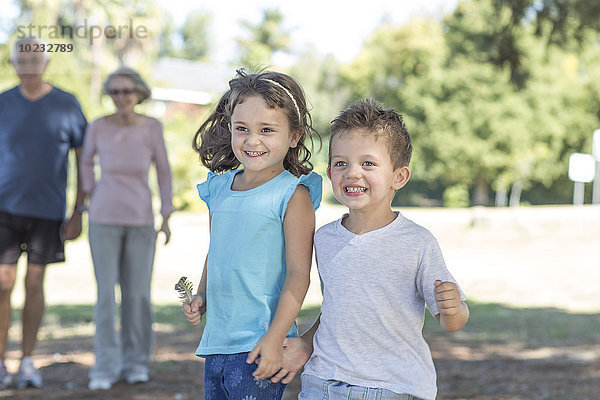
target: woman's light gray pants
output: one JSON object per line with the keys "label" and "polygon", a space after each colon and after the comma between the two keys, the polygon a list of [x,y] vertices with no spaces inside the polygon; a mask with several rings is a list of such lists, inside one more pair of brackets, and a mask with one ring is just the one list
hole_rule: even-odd
{"label": "woman's light gray pants", "polygon": [[[89,238],[97,285],[98,300],[95,309],[95,323],[96,327],[94,347],[96,361],[89,374],[90,378],[117,380],[122,376],[126,378],[130,375],[148,373],[148,368],[152,353],[152,331],[153,313],[150,298],[150,286],[155,252],[156,232],[153,226],[131,227],[90,223]],[[116,304],[115,299],[115,285],[120,284],[121,298],[121,334],[119,339],[115,325]]]}

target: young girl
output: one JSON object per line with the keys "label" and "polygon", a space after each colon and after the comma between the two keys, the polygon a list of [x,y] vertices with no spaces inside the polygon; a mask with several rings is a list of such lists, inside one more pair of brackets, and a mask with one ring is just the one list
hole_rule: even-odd
{"label": "young girl", "polygon": [[321,200],[321,176],[311,172],[310,152],[303,142],[314,132],[302,89],[289,75],[273,72],[249,74],[239,69],[235,78],[229,82],[230,90],[224,94],[213,113],[195,134],[194,146],[203,164],[211,170],[206,181],[198,186],[199,195],[209,208],[210,245],[198,291],[191,303],[183,305],[183,312],[193,325],[197,325],[206,310],[206,325],[196,354],[205,358],[204,388],[205,399],[272,400],[281,398],[286,385],[268,380],[276,375],[279,380],[289,372],[282,368],[283,341],[288,336],[297,336],[296,319],[308,287],[315,223],[314,212]]}

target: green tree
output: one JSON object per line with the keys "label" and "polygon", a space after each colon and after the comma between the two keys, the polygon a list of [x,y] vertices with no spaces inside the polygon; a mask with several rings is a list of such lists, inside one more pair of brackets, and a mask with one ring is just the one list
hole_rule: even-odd
{"label": "green tree", "polygon": [[373,96],[384,102],[396,103],[399,101],[398,90],[404,86],[407,76],[424,76],[431,69],[443,61],[445,52],[444,36],[439,21],[428,20],[413,20],[402,26],[396,26],[386,23],[377,28],[363,46],[359,54],[353,62],[342,71],[345,80],[351,88],[355,98],[361,98],[367,96]]}
{"label": "green tree", "polygon": [[[426,22],[414,21],[404,26],[382,25],[365,44],[356,60],[343,71],[345,83],[351,90],[353,98],[373,97],[403,112],[415,147],[412,164],[413,177],[406,190],[401,191],[397,200],[404,204],[423,203],[428,196],[440,199],[446,189],[467,188],[471,195],[471,204],[491,204],[490,190],[512,194],[512,202],[518,205],[522,191],[544,188],[556,198],[563,198],[560,184],[564,183],[569,153],[590,148],[591,133],[599,121],[599,46],[596,35],[589,31],[576,46],[548,44],[547,39],[537,34],[535,24],[521,24],[513,33],[520,52],[517,70],[512,63],[500,63],[505,38],[501,33],[502,26],[510,21],[510,13],[504,10],[505,15],[499,15],[493,0],[465,2],[442,22],[430,21]],[[545,197],[544,202],[553,201],[552,195]]]}
{"label": "green tree", "polygon": [[591,87],[586,75],[597,69],[596,64],[581,57],[583,53],[597,54],[599,48],[596,34],[590,30],[579,31],[577,47],[565,40],[552,40],[540,34],[538,25],[527,22],[515,8],[503,7],[494,0],[463,2],[445,22],[449,56],[448,63],[449,67],[462,58],[484,65],[493,65],[498,73],[508,72],[512,93],[507,97],[516,106],[509,114],[509,119],[495,119],[511,129],[503,135],[513,137],[507,149],[504,165],[486,180],[482,176],[478,181],[479,194],[485,182],[499,192],[507,192],[511,187],[511,203],[519,204],[521,191],[536,183],[551,187],[565,175],[568,156],[572,151],[580,151],[584,148],[594,124],[598,124],[598,90]]}
{"label": "green tree", "polygon": [[277,9],[264,9],[262,19],[256,26],[247,20],[241,21],[242,26],[248,33],[248,37],[236,39],[241,55],[239,60],[242,65],[253,68],[263,66],[270,65],[274,53],[279,51],[286,52],[290,43],[290,36],[289,31],[285,30],[283,26],[284,15]]}
{"label": "green tree", "polygon": [[[522,88],[530,73],[523,66],[526,61],[527,53],[522,40],[524,30],[533,31],[534,35],[541,39],[541,45],[555,45],[573,50],[587,41],[590,31],[600,33],[600,5],[597,1],[581,0],[471,0],[460,2],[451,19],[447,21],[449,33],[458,32],[458,40],[469,38],[463,42],[467,51],[477,50],[488,61],[500,67],[508,67],[511,72],[511,82]],[[455,42],[454,47],[459,47],[459,42]],[[448,37],[452,41],[452,33]]]}
{"label": "green tree", "polygon": [[342,67],[332,55],[321,56],[314,47],[310,47],[298,57],[298,62],[288,71],[302,86],[306,95],[309,109],[311,114],[313,127],[320,133],[321,141],[315,137],[311,160],[317,172],[325,174],[328,161],[328,140],[331,120],[350,103],[350,91],[342,82],[340,71]]}
{"label": "green tree", "polygon": [[0,44],[0,92],[4,91],[17,84],[17,78],[15,74],[14,70],[10,63],[10,54],[12,50],[10,47],[10,43]]}
{"label": "green tree", "polygon": [[172,15],[165,13],[161,16],[162,20],[162,26],[160,31],[158,35],[158,43],[159,49],[158,54],[158,58],[167,57],[178,57],[179,55],[178,50],[174,44],[179,33],[175,27],[174,21]]}
{"label": "green tree", "polygon": [[[85,114],[89,121],[115,110],[111,101],[107,96],[101,96],[101,85],[106,76],[121,64],[127,64],[138,70],[144,78],[150,79],[150,69],[158,53],[160,33],[168,31],[164,26],[168,19],[161,18],[164,14],[153,1],[145,0],[126,1],[122,0],[113,0],[104,3],[73,0],[18,0],[19,15],[11,28],[9,43],[0,44],[0,90],[5,90],[19,82],[8,60],[11,46],[19,34],[16,29],[20,24],[27,30],[30,25],[33,34],[46,39],[51,43],[73,44],[72,52],[50,54],[50,65],[44,77],[53,84],[75,94],[81,103]],[[163,119],[166,143],[174,173],[174,203],[183,208],[190,206],[193,183],[201,181],[198,177],[206,173],[200,168],[189,168],[189,161],[177,163],[177,159],[186,160],[195,159],[190,144],[194,132],[199,125],[198,119],[202,116],[179,113]],[[129,35],[130,28],[123,30],[121,35],[110,39],[104,30],[102,37],[80,37],[84,29],[79,30],[79,35],[68,36],[68,27],[81,26],[87,22],[88,31],[93,24],[102,28],[123,26],[144,27],[146,34],[141,36]],[[65,35],[50,36],[50,26],[67,27]],[[144,102],[137,111],[144,113],[148,107]],[[69,186],[72,191],[76,182],[70,181]],[[46,27],[39,34],[38,27]],[[192,171],[184,171],[184,165]]]}
{"label": "green tree", "polygon": [[116,0],[108,2],[84,2],[77,0],[15,0],[20,11],[17,21],[25,29],[19,30],[15,34],[34,34],[55,43],[60,42],[73,44],[73,51],[65,54],[54,53],[47,75],[53,77],[55,82],[59,83],[63,80],[70,83],[77,81],[80,88],[82,81],[87,84],[84,95],[79,97],[84,104],[96,109],[101,106],[100,100],[102,77],[108,72],[123,64],[135,67],[145,74],[149,73],[149,67],[158,51],[158,41],[156,36],[161,30],[162,19],[158,17],[163,14],[156,4],[147,0]]}
{"label": "green tree", "polygon": [[210,43],[209,31],[211,20],[211,15],[204,12],[191,12],[187,17],[184,24],[180,30],[183,41],[183,50],[180,54],[182,58],[193,60],[201,60],[206,61],[209,57],[211,48]]}

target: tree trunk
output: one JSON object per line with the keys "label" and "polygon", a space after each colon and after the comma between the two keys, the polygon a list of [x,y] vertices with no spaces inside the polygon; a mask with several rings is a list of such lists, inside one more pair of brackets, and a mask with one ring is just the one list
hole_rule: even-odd
{"label": "tree trunk", "polygon": [[488,194],[488,186],[486,180],[481,174],[477,179],[476,185],[474,189],[473,200],[473,206],[484,206],[488,204],[489,197]]}
{"label": "tree trunk", "polygon": [[513,182],[510,195],[509,206],[512,207],[518,207],[520,203],[520,199],[522,190],[522,179],[518,179]]}
{"label": "tree trunk", "polygon": [[507,205],[507,191],[505,187],[502,187],[497,189],[496,194],[496,198],[495,203],[496,207],[506,207]]}

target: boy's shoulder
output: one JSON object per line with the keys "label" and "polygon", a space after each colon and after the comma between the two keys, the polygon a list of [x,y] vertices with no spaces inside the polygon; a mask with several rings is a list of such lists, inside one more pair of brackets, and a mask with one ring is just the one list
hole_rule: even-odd
{"label": "boy's shoulder", "polygon": [[[432,242],[437,242],[437,240],[430,230],[423,226],[407,218],[399,212],[397,219],[388,226],[383,228],[380,232],[377,233],[378,240],[385,242],[398,240],[409,241],[415,244],[420,244],[425,245]],[[339,237],[346,236],[342,227],[340,230],[342,217],[318,228],[315,234],[315,243],[319,242],[328,241],[335,237]]]}
{"label": "boy's shoulder", "polygon": [[403,227],[408,233],[409,234],[425,238],[426,237],[433,237],[433,234],[425,227],[407,218],[404,218],[405,222],[404,221]]}
{"label": "boy's shoulder", "polygon": [[325,235],[329,235],[334,234],[337,230],[337,225],[341,219],[337,219],[326,224],[317,229],[315,234],[315,240],[317,239],[316,238]]}

